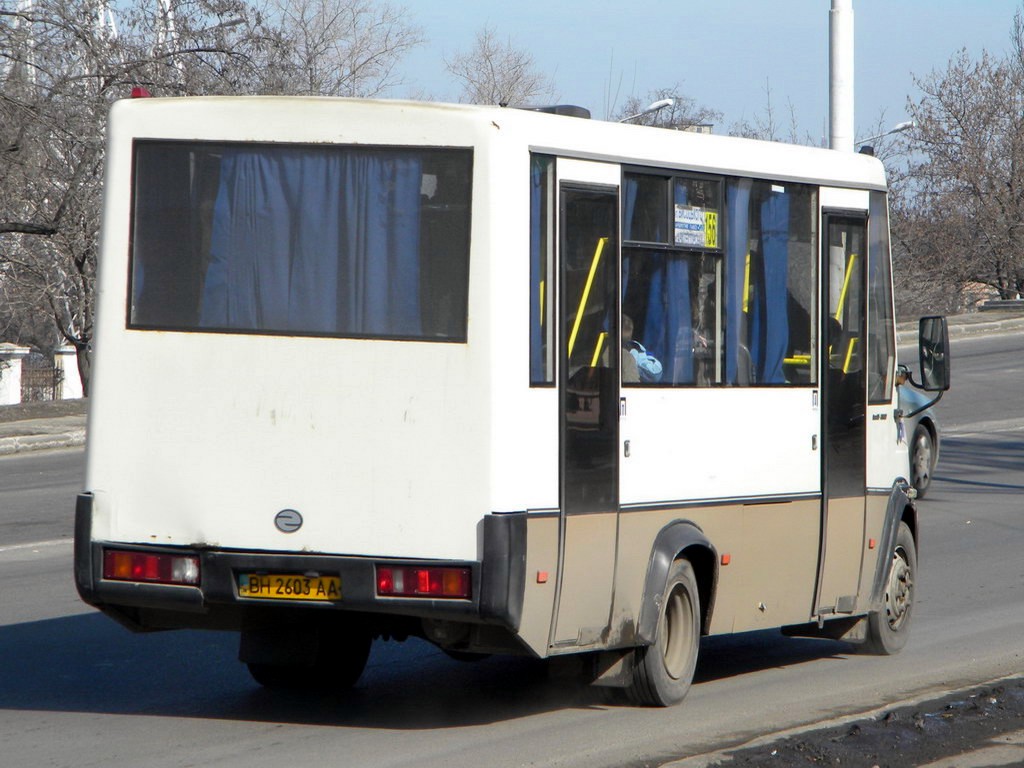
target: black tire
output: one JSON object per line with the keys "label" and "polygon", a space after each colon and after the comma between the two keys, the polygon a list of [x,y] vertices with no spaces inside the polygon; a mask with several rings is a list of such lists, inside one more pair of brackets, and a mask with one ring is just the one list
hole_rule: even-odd
{"label": "black tire", "polygon": [[669,572],[655,641],[652,645],[638,648],[634,652],[634,665],[631,682],[626,689],[627,696],[635,703],[647,706],[670,706],[682,701],[689,689],[695,672],[700,640],[700,599],[696,580],[691,564],[686,560],[676,560]]}
{"label": "black tire", "polygon": [[930,487],[935,462],[934,457],[934,442],[930,431],[925,425],[917,424],[910,447],[910,460],[911,484],[917,491],[918,498],[923,498]]}
{"label": "black tire", "polygon": [[247,663],[248,672],[256,682],[267,688],[312,691],[332,691],[350,689],[358,680],[365,668],[373,640],[369,635],[361,632],[325,633],[321,639],[316,657],[307,663],[281,664],[254,662]]}
{"label": "black tire", "polygon": [[911,625],[916,588],[917,559],[914,539],[908,526],[901,521],[894,547],[890,554],[890,562],[883,595],[883,603],[880,610],[868,616],[867,637],[863,648],[866,652],[881,655],[891,655],[899,652],[907,642]]}

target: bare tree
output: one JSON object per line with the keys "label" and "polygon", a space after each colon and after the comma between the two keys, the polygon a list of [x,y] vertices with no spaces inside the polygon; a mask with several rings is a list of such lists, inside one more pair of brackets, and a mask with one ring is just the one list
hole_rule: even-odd
{"label": "bare tree", "polygon": [[265,64],[260,68],[266,78],[261,88],[263,92],[361,97],[377,96],[402,83],[395,69],[404,55],[423,41],[421,30],[406,21],[404,9],[367,0],[271,0],[263,15],[269,41]]}
{"label": "bare tree", "polygon": [[964,49],[952,57],[944,71],[934,72],[916,81],[923,97],[907,106],[917,126],[908,136],[909,157],[904,207],[899,212],[897,233],[904,248],[937,270],[991,286],[1005,299],[1024,293],[1024,50],[1020,46],[1021,17],[1018,13],[1014,29],[1018,50],[1004,59],[985,53],[976,61]]}
{"label": "bare tree", "polygon": [[[694,99],[683,94],[681,87],[678,83],[670,87],[661,88],[647,93],[644,97],[632,96],[626,98],[621,108],[611,118],[617,121],[635,115],[639,115],[631,123],[678,130],[687,130],[702,126],[711,126],[722,119],[722,112],[698,104]],[[646,114],[642,114],[649,104],[671,98],[672,104],[659,110]]]}
{"label": "bare tree", "polygon": [[786,122],[783,126],[782,118],[774,102],[770,81],[765,79],[765,104],[762,110],[749,119],[744,118],[732,125],[729,131],[730,135],[769,141],[783,142],[795,144],[812,145],[818,144],[809,133],[801,135],[795,107],[791,100],[787,99]]}
{"label": "bare tree", "polygon": [[450,59],[445,59],[447,71],[461,83],[460,101],[464,103],[495,105],[527,105],[538,101],[555,99],[554,85],[550,77],[537,70],[534,59],[528,52],[515,48],[510,39],[502,42],[493,28],[486,26],[477,33],[474,47],[466,53],[457,53]]}
{"label": "bare tree", "polygon": [[[76,347],[84,388],[88,392],[89,350],[93,325],[93,302],[106,115],[110,104],[139,84],[174,93],[184,91],[182,57],[199,53],[226,55],[212,39],[202,40],[193,36],[186,42],[166,33],[175,29],[141,5],[127,8],[119,30],[106,3],[84,0],[22,0],[15,9],[0,8],[0,138],[4,158],[0,171],[0,278],[8,301],[7,322],[22,340],[45,348],[68,342]],[[227,6],[205,3],[184,7],[179,15],[184,30],[213,27]],[[149,21],[165,34],[161,37],[139,22]]]}
{"label": "bare tree", "polygon": [[5,159],[0,168],[0,269],[10,320],[21,330],[39,331],[39,323],[29,320],[42,314],[50,319],[50,339],[29,339],[44,346],[68,341],[80,349],[83,380],[88,379],[88,345],[92,329],[91,301],[98,217],[94,199],[99,189],[103,139],[102,122],[108,104],[105,94],[120,77],[109,62],[117,41],[113,29],[97,20],[97,15],[61,2],[21,2],[16,10],[0,10],[0,55],[6,76],[0,96],[0,141]]}
{"label": "bare tree", "polygon": [[76,347],[84,389],[87,393],[106,119],[110,104],[138,87],[158,95],[274,92],[373,95],[395,83],[394,64],[420,38],[417,30],[402,20],[401,11],[366,0],[315,0],[257,8],[243,0],[125,0],[117,6],[117,21],[105,0],[0,0],[0,296],[5,300],[0,325],[9,338],[47,348],[67,342]]}

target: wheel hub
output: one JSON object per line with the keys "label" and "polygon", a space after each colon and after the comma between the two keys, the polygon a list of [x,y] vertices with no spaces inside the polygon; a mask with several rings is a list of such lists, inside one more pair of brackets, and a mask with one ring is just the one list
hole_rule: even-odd
{"label": "wheel hub", "polygon": [[912,602],[912,592],[913,586],[911,570],[903,553],[898,549],[894,555],[885,597],[885,609],[888,622],[891,628],[895,630],[901,625],[908,615]]}

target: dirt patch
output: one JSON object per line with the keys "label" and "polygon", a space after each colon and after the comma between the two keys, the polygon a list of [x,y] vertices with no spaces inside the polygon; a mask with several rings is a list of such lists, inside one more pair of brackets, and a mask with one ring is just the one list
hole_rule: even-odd
{"label": "dirt patch", "polygon": [[88,403],[86,399],[29,402],[12,405],[6,405],[0,406],[0,423],[34,419],[78,415],[82,415],[86,413]]}
{"label": "dirt patch", "polygon": [[1024,729],[1024,677],[1014,679],[912,706],[894,708],[875,718],[834,728],[812,731],[764,745],[728,752],[729,757],[711,764],[715,766],[842,766],[846,768],[899,768],[925,764],[985,747],[1001,735]]}

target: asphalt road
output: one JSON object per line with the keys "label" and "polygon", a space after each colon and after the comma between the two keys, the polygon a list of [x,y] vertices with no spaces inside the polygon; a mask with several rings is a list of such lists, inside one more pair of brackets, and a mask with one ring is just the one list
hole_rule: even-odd
{"label": "asphalt road", "polygon": [[31,452],[4,458],[0,467],[0,549],[21,544],[65,538],[70,539],[73,535],[74,497],[83,486],[84,467],[82,449],[35,453]]}
{"label": "asphalt road", "polygon": [[1022,344],[1015,336],[954,342],[954,389],[938,406],[946,437],[934,487],[921,506],[923,525],[919,599],[912,638],[901,655],[885,658],[858,656],[849,645],[781,637],[774,632],[710,639],[703,646],[697,681],[684,705],[663,711],[609,705],[596,690],[549,678],[543,663],[493,658],[474,664],[456,663],[424,643],[378,643],[359,687],[342,699],[271,695],[254,685],[235,659],[236,639],[228,634],[187,632],[134,636],[77,601],[70,574],[72,502],[82,470],[80,450],[0,460],[0,764],[16,766],[144,766],[404,766],[457,768],[461,766],[652,766],[741,743],[764,734],[1021,672],[1024,665],[1024,520],[1019,501],[1024,482],[1024,401],[1015,391]]}
{"label": "asphalt road", "polygon": [[[937,407],[944,434],[982,433],[1005,430],[1024,425],[1024,396],[1021,389],[1021,380],[1024,373],[1024,334],[1007,334],[994,336],[961,339],[952,342],[952,389],[945,394]],[[900,348],[900,359],[913,360],[913,350]]]}

